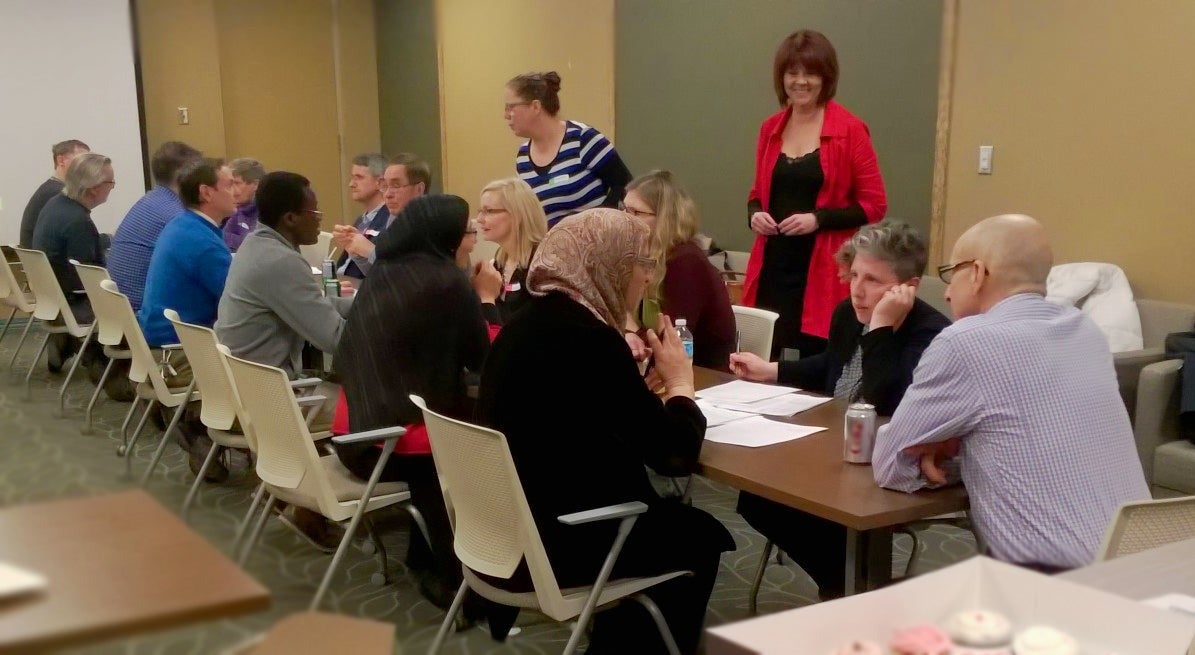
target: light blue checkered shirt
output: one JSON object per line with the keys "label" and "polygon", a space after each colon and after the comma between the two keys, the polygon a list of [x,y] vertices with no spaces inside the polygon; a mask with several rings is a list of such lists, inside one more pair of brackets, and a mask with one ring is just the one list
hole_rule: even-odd
{"label": "light blue checkered shirt", "polygon": [[1095,324],[1074,308],[1054,305],[1036,294],[1018,294],[999,302],[985,314],[964,318],[944,330],[928,347],[915,371],[913,381],[888,426],[879,435],[873,460],[875,480],[882,486],[909,492],[925,487],[917,458],[902,454],[902,449],[917,444],[939,442],[955,436],[962,438],[958,469],[969,494],[974,522],[996,559],[1071,568],[1091,563],[1116,508],[1123,502],[1149,498],[1127,413],[1121,400],[1108,343]]}

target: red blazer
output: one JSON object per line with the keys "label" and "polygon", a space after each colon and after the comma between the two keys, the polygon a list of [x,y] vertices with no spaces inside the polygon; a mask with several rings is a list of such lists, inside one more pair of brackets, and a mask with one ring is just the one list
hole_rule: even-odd
{"label": "red blazer", "polygon": [[[826,104],[820,142],[820,158],[824,181],[816,200],[816,209],[840,209],[856,205],[862,208],[869,223],[880,221],[886,212],[887,204],[883,182],[867,126],[835,101]],[[828,338],[830,318],[836,305],[849,295],[849,285],[841,281],[834,256],[841,245],[853,235],[853,230],[820,230],[816,232],[802,312],[802,332]],[[756,175],[747,200],[758,200],[767,212],[774,166],[782,147],[782,133],[792,111],[790,106],[765,119],[761,127],[756,152]],[[742,305],[754,307],[767,236],[757,235],[750,254],[743,289]],[[787,217],[774,217],[778,222]]]}

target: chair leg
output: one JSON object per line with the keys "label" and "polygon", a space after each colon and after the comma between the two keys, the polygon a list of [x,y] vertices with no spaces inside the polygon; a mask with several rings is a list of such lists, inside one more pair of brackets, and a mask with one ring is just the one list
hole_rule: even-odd
{"label": "chair leg", "polygon": [[749,593],[748,603],[749,615],[754,616],[757,614],[757,599],[762,583],[762,582],[774,544],[770,539],[765,544],[760,562]]}
{"label": "chair leg", "polygon": [[265,493],[264,482],[260,482],[251,500],[251,503],[245,515],[239,525],[232,545],[232,552],[236,554],[257,507]]}
{"label": "chair leg", "polygon": [[25,341],[31,327],[35,320],[31,315],[27,320],[26,325],[10,360],[9,367],[10,372],[14,366],[20,351]]}
{"label": "chair leg", "polygon": [[368,536],[374,546],[374,550],[378,560],[379,567],[379,571],[371,576],[371,582],[376,586],[383,586],[389,584],[391,580],[389,574],[388,559],[384,545],[374,523],[367,513],[363,519]]}
{"label": "chair leg", "polygon": [[89,435],[93,433],[93,411],[96,404],[114,365],[115,359],[109,359],[102,375],[90,399],[86,409],[84,424],[80,432],[85,435]]}
{"label": "chair leg", "polygon": [[661,611],[652,599],[644,593],[634,595],[633,599],[644,607],[651,616],[670,655],[681,655],[673,635]]}
{"label": "chair leg", "polygon": [[578,646],[581,636],[588,627],[594,613],[602,591],[611,574],[618,556],[637,518],[633,516],[622,519],[614,543],[604,561],[584,606],[577,619],[577,623],[563,651],[563,655],[572,655]]}
{"label": "chair leg", "polygon": [[903,526],[895,531],[908,535],[912,541],[909,558],[905,568],[904,578],[912,577],[917,567],[920,555],[919,539],[917,535],[917,531],[907,526]]}
{"label": "chair leg", "polygon": [[9,329],[16,312],[16,307],[13,307],[8,317],[5,322],[4,326],[2,330],[0,330],[0,342],[1,342]]}
{"label": "chair leg", "polygon": [[431,646],[429,647],[428,654],[433,655],[437,654],[441,648],[450,630],[455,623],[455,619],[461,608],[468,589],[467,582],[462,582]]}
{"label": "chair leg", "polygon": [[268,497],[266,502],[251,532],[246,538],[240,555],[238,558],[238,565],[243,567],[256,544],[259,538],[265,523],[269,516],[276,502],[275,496],[271,493]]}
{"label": "chair leg", "polygon": [[368,505],[368,497],[364,497],[360,502],[348,526],[326,571],[314,597],[309,605],[309,611],[317,611],[320,603],[326,593],[335,572],[347,551],[353,537],[366,512]]}
{"label": "chair leg", "polygon": [[[176,409],[147,468],[143,474],[139,484],[144,488],[159,462],[165,450],[169,443],[171,434],[177,429],[177,425],[185,411],[195,385],[194,379],[187,389],[186,394]],[[213,443],[212,450],[216,449]]]}
{"label": "chair leg", "polygon": [[66,377],[61,385],[58,396],[59,403],[58,416],[60,417],[65,415],[65,397],[66,391],[76,371],[77,370],[95,329],[95,323],[93,323],[91,328],[89,328],[78,350],[75,355],[71,366]]}
{"label": "chair leg", "polygon": [[146,424],[150,417],[150,413],[157,407],[157,400],[155,399],[150,401],[136,428],[127,443],[118,448],[117,454],[126,458],[126,474],[131,477],[131,462],[135,445]]}
{"label": "chair leg", "polygon": [[209,450],[190,488],[182,506],[180,513],[181,518],[185,521],[189,513],[190,508],[197,495],[206,473],[208,469],[217,456],[225,448],[214,444]]}
{"label": "chair leg", "polygon": [[31,377],[35,368],[48,346],[48,342],[53,333],[47,333],[43,339],[42,343],[30,365],[25,378],[25,386],[23,399],[27,401],[31,399]]}
{"label": "chair leg", "polygon": [[125,416],[120,429],[121,445],[118,449],[118,455],[123,455],[124,450],[127,446],[128,440],[128,429],[130,425],[141,400],[140,396],[135,396]]}
{"label": "chair leg", "polygon": [[412,504],[408,502],[403,505],[404,509],[409,513],[416,527],[422,535],[425,543],[430,547],[432,543],[429,530],[427,526],[426,521],[417,508]]}

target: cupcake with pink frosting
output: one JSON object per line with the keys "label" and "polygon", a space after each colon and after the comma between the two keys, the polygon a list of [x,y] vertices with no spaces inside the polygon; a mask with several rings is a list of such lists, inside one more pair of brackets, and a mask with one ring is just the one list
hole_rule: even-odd
{"label": "cupcake with pink frosting", "polygon": [[935,626],[927,624],[903,629],[896,631],[889,643],[893,655],[951,655],[953,643],[949,636],[943,631]]}

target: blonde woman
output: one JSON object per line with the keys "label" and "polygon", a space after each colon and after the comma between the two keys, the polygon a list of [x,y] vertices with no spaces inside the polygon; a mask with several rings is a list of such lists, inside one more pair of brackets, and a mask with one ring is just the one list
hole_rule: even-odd
{"label": "blonde woman", "polygon": [[724,282],[694,238],[699,230],[695,204],[669,171],[657,170],[637,178],[629,184],[623,204],[624,211],[648,224],[653,233],[652,258],[664,265],[663,276],[649,293],[658,303],[660,311],[676,320],[685,319],[694,337],[694,365],[727,371],[730,354],[735,350],[736,333],[734,316]]}
{"label": "blonde woman", "polygon": [[529,298],[526,286],[526,275],[532,259],[547,230],[547,222],[544,210],[530,185],[518,178],[507,178],[489,183],[482,189],[477,217],[477,228],[483,238],[499,245],[494,261],[477,262],[471,277],[489,323],[493,325],[503,325]]}

